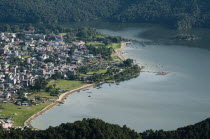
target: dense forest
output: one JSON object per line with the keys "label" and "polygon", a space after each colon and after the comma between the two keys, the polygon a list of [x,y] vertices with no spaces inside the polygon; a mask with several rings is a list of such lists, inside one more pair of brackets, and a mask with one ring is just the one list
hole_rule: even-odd
{"label": "dense forest", "polygon": [[167,132],[162,130],[158,131],[154,131],[150,130],[146,131],[145,132],[141,134],[143,139],[209,139],[210,137],[210,118],[207,119],[194,125],[192,125],[182,128],[178,128],[177,130],[173,131],[169,131]]}
{"label": "dense forest", "polygon": [[95,20],[97,19],[101,19],[109,21],[124,22],[141,22],[158,23],[163,24],[180,29],[189,29],[193,27],[210,27],[210,0],[9,0],[0,0],[0,22],[10,22],[38,23],[42,22],[47,23],[63,23]]}
{"label": "dense forest", "polygon": [[30,129],[25,129],[27,130],[23,131],[16,129],[9,131],[11,132],[0,130],[0,138],[3,139],[54,139],[141,139],[141,135],[136,132],[135,131],[130,129],[125,126],[121,127],[120,126],[106,123],[101,120],[95,119],[84,119],[81,121],[77,121],[74,123],[61,124],[60,126],[54,127],[50,127],[47,129],[43,131],[34,131]]}
{"label": "dense forest", "polygon": [[13,129],[9,131],[1,129],[0,130],[0,138],[5,139],[11,139],[16,138],[23,139],[21,138],[27,139],[48,138],[59,139],[63,139],[67,138],[72,139],[209,139],[210,137],[210,119],[205,120],[197,124],[178,129],[174,131],[165,131],[161,130],[159,131],[155,131],[149,130],[142,133],[138,133],[125,126],[121,127],[118,125],[110,124],[98,119],[84,119],[81,121],[77,121],[73,123],[61,124],[60,126],[54,127],[49,127],[48,129],[44,130],[37,130],[25,129],[24,131],[19,129]]}

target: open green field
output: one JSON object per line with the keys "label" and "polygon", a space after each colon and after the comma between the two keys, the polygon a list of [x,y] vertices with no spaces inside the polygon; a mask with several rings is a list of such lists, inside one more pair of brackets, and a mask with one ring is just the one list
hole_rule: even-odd
{"label": "open green field", "polygon": [[105,44],[101,42],[89,42],[85,44],[87,45],[91,45],[95,47],[101,46],[105,46]]}
{"label": "open green field", "polygon": [[99,71],[93,72],[88,72],[91,73],[96,73],[97,74],[106,73],[107,69],[100,69]]}
{"label": "open green field", "polygon": [[42,97],[54,98],[58,98],[55,96],[50,96],[50,93],[44,92],[45,91],[42,92],[38,92],[33,94],[29,96],[28,95],[28,99],[34,99],[36,95],[37,96]]}
{"label": "open green field", "polygon": [[123,62],[122,61],[119,57],[115,56],[113,56],[112,59],[114,60],[118,60],[119,62]]}
{"label": "open green field", "polygon": [[97,35],[97,38],[102,39],[106,38],[106,35],[100,34],[102,35]]}
{"label": "open green field", "polygon": [[89,77],[93,75],[84,74],[80,74],[80,76],[87,77]]}
{"label": "open green field", "polygon": [[[100,42],[89,42],[85,44],[87,45],[91,45],[95,47],[101,46],[105,46],[105,45],[104,43]],[[106,47],[110,48],[111,46],[113,49],[117,49],[121,47],[121,43],[110,43],[112,44],[106,46]]]}
{"label": "open green field", "polygon": [[[56,87],[57,88],[58,88],[66,90],[72,90],[80,87],[86,84],[80,81],[75,81],[65,80],[59,79],[61,80],[52,80],[48,83],[48,87],[50,85],[54,85],[55,83]],[[43,97],[54,98],[58,98],[55,96],[50,96],[50,93],[45,92],[43,89],[42,91],[35,93],[27,97],[30,99],[34,99],[35,96]]]}
{"label": "open green field", "polygon": [[32,57],[29,55],[24,55],[23,57],[24,59],[27,58]]}
{"label": "open green field", "polygon": [[68,90],[72,90],[80,87],[86,84],[81,81],[77,81],[63,80],[61,79],[59,80],[50,81],[48,84],[48,86],[51,85],[56,84],[56,88],[58,88]]}
{"label": "open green field", "polygon": [[93,72],[87,72],[90,74],[80,74],[80,76],[88,77],[93,75],[92,74],[96,73],[97,74],[106,73],[107,71],[107,69],[100,69],[99,71]]}
{"label": "open green field", "polygon": [[121,47],[121,44],[119,43],[113,43],[107,46],[108,47],[110,48],[111,46],[113,49],[117,49]]}
{"label": "open green field", "polygon": [[[23,126],[24,122],[34,114],[46,107],[46,106],[50,104],[50,102],[46,102],[48,103],[44,103],[37,106],[18,106],[14,104],[9,103],[1,104],[0,105],[4,108],[0,113],[2,117],[4,117],[13,116],[12,120],[13,120],[16,126]],[[13,114],[17,114],[18,115],[13,115]]]}
{"label": "open green field", "polygon": [[[14,104],[8,103],[4,103],[0,104],[3,109],[2,110],[0,113],[2,118],[3,117],[13,116],[12,120],[14,121],[15,125],[19,126],[23,126],[24,122],[34,114],[38,112],[44,108],[52,102],[48,102],[46,103],[41,103],[40,105],[36,106],[18,106]],[[80,87],[86,84],[82,83],[84,82],[78,81],[60,80],[54,80],[56,81],[51,81],[47,84],[50,85],[56,84],[56,88],[58,88],[68,90],[72,90]],[[27,98],[32,99],[36,96],[52,98],[57,98],[49,95],[51,94],[44,92],[40,92],[33,94]],[[18,115],[13,115],[16,114]]]}
{"label": "open green field", "polygon": [[67,34],[68,33],[60,33],[58,34],[63,36]]}

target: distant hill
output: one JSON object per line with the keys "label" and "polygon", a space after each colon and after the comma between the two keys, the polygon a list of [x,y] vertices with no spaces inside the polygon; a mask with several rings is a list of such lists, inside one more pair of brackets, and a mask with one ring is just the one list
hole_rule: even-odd
{"label": "distant hill", "polygon": [[132,130],[125,126],[121,127],[117,125],[106,123],[104,121],[97,119],[84,119],[81,121],[77,121],[74,123],[61,124],[60,126],[54,127],[50,127],[46,130],[34,131],[30,129],[26,129],[25,131],[22,131],[18,129],[7,131],[0,128],[0,138],[5,139],[12,139],[16,138],[23,139],[21,138],[28,139],[40,139],[44,138],[49,139],[47,138],[60,139],[114,139],[209,139],[210,137],[210,119],[205,120],[197,124],[178,129],[174,131],[165,131],[161,130],[159,131],[155,131],[149,130],[139,134],[133,130]]}
{"label": "distant hill", "polygon": [[178,128],[178,129],[174,131],[170,131],[166,132],[162,130],[158,131],[154,131],[150,130],[147,131],[142,134],[143,135],[143,139],[210,139],[210,118],[207,119],[194,125],[192,125],[182,128]]}
{"label": "distant hill", "polygon": [[111,21],[124,22],[140,22],[159,23],[167,25],[181,29],[187,29],[193,27],[210,27],[210,0],[0,0],[0,22],[22,22],[35,23],[39,22],[50,23],[64,23],[77,21],[88,21],[98,19],[102,19]]}

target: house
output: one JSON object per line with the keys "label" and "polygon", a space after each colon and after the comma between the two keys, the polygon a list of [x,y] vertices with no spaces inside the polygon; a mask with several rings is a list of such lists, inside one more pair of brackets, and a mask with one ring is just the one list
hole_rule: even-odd
{"label": "house", "polygon": [[55,38],[56,41],[63,41],[63,36],[61,35],[56,35]]}
{"label": "house", "polygon": [[29,84],[28,80],[25,80],[21,81],[21,86],[29,86]]}
{"label": "house", "polygon": [[30,30],[26,31],[23,31],[24,34],[32,34],[36,31],[34,30]]}
{"label": "house", "polygon": [[1,50],[0,48],[0,55],[2,55],[6,54],[7,50],[6,52],[6,49],[2,48]]}
{"label": "house", "polygon": [[2,123],[2,127],[5,129],[12,128],[13,126],[13,122],[11,120],[7,120],[7,121]]}
{"label": "house", "polygon": [[85,42],[83,41],[76,41],[72,42],[72,43],[77,46],[84,45],[85,45]]}
{"label": "house", "polygon": [[11,98],[12,94],[8,92],[4,92],[2,95],[4,98],[9,99]]}

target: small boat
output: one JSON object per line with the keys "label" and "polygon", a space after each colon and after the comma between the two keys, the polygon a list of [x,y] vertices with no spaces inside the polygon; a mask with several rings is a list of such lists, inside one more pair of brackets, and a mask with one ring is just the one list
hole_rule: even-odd
{"label": "small boat", "polygon": [[166,71],[159,71],[161,72],[156,72],[156,75],[166,75],[170,73]]}
{"label": "small boat", "polygon": [[90,95],[87,97],[92,97]]}

